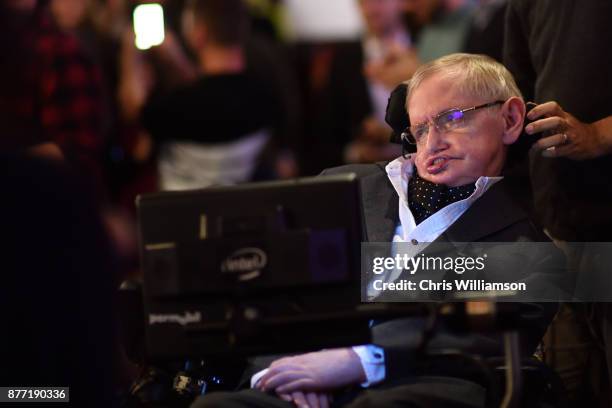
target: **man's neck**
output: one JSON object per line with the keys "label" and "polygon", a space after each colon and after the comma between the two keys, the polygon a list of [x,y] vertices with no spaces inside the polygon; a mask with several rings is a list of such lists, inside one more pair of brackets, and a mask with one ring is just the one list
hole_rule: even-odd
{"label": "man's neck", "polygon": [[213,45],[209,45],[199,53],[200,70],[204,75],[225,74],[239,73],[245,70],[245,59],[243,50],[241,46],[229,47],[220,47]]}

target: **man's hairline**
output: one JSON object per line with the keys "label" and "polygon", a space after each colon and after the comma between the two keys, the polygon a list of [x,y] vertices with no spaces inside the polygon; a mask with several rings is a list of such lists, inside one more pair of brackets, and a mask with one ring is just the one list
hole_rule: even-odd
{"label": "man's hairline", "polygon": [[[422,85],[425,82],[436,76],[441,75],[443,79],[450,77],[456,79],[467,81],[466,73],[456,69],[448,69],[449,67],[443,67],[439,70],[435,71],[424,77],[421,80],[416,88],[411,88],[410,85],[411,80],[408,80],[403,83],[407,86],[406,98],[404,108],[409,119],[410,115],[408,107],[413,95],[414,91],[418,90]],[[509,95],[502,97],[498,97],[497,100],[504,100],[504,102],[511,98],[516,97],[524,101],[523,95],[516,95],[512,94],[512,90],[508,87]],[[452,106],[443,109],[436,113],[437,114],[456,108],[461,108],[457,106]],[[484,98],[483,95],[470,94],[466,96],[470,98]],[[494,101],[487,101],[481,103],[488,103]],[[454,65],[450,67],[454,68],[457,66]]]}
{"label": "man's hairline", "polygon": [[[443,69],[433,72],[429,75],[422,78],[419,84],[416,88],[412,89],[410,87],[410,80],[406,81],[407,89],[405,105],[404,107],[409,118],[410,116],[408,106],[413,95],[414,91],[418,90],[425,82],[436,76],[443,76],[439,79],[446,79],[450,77],[452,79],[459,79],[466,80],[465,74],[459,71],[455,70],[448,70],[443,68]],[[450,106],[443,109],[436,113],[436,115],[452,109],[459,108],[458,106]],[[481,95],[468,95],[467,97],[481,98]],[[414,124],[417,125],[423,123],[423,122]]]}

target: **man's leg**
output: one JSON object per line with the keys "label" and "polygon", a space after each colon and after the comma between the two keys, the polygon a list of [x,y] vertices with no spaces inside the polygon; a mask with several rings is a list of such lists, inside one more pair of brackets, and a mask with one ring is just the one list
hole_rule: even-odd
{"label": "man's leg", "polygon": [[[606,303],[563,303],[545,335],[542,342],[544,347],[544,361],[558,373],[565,387],[569,406],[608,406],[604,401],[609,401],[608,372],[606,360],[612,361],[612,353],[608,351],[609,347],[605,342],[606,331],[611,330],[605,317]],[[606,249],[597,245],[581,243],[570,243],[552,238],[554,242],[565,254],[567,259],[569,275],[574,285],[574,295],[579,299],[590,301],[609,298],[610,279],[608,273],[610,262],[605,258],[610,256]]]}
{"label": "man's leg", "polygon": [[295,408],[294,404],[285,401],[274,395],[269,394],[253,389],[247,389],[242,391],[232,392],[214,392],[199,398],[191,405],[191,408],[269,408]]}
{"label": "man's leg", "polygon": [[475,383],[461,379],[446,377],[418,377],[404,381],[402,385],[366,390],[345,408],[374,408],[378,407],[393,408],[415,408],[434,407],[457,408],[484,408],[486,401],[486,390],[481,386]]}
{"label": "man's leg", "polygon": [[603,392],[605,399],[604,403],[608,406],[612,406],[612,303],[602,303],[598,305],[601,309],[602,335],[606,358],[606,372],[607,378],[605,390]]}
{"label": "man's leg", "polygon": [[598,400],[603,372],[605,370],[604,355],[589,327],[588,309],[593,305],[582,304],[571,304],[563,303],[543,338],[544,361],[557,372],[564,385],[570,404],[581,403],[588,404]]}

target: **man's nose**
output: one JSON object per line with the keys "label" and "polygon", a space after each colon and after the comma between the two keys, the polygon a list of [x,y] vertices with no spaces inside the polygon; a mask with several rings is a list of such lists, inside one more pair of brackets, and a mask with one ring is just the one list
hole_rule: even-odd
{"label": "man's nose", "polygon": [[431,124],[429,125],[427,134],[425,137],[425,141],[424,148],[429,152],[435,152],[444,149],[446,144],[445,138],[443,132],[440,132],[435,125]]}

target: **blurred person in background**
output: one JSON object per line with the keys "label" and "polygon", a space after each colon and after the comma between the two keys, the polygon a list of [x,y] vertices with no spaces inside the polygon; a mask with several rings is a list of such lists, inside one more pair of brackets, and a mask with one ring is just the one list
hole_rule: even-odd
{"label": "blurred person in background", "polygon": [[472,0],[403,0],[403,10],[406,23],[414,37],[414,42],[419,60],[424,63],[431,61],[442,56],[457,52],[464,51],[465,43],[472,19],[474,9]]}
{"label": "blurred person in background", "polygon": [[1,143],[4,148],[13,150],[45,142],[52,142],[61,149],[61,154],[69,164],[93,184],[100,197],[105,197],[105,184],[101,161],[106,136],[104,118],[103,87],[99,68],[83,50],[78,40],[70,34],[61,32],[53,23],[48,13],[48,5],[45,1],[28,0],[5,0],[0,7],[0,23],[5,30],[0,41],[0,113],[3,124]]}
{"label": "blurred person in background", "polygon": [[[111,0],[102,8],[105,31],[112,35],[120,33],[120,51],[118,56],[117,103],[119,133],[109,152],[113,196],[116,207],[108,214],[107,223],[123,256],[128,274],[133,274],[137,268],[134,199],[139,194],[156,191],[160,188],[158,158],[167,137],[187,138],[194,137],[196,141],[200,134],[178,134],[163,126],[157,126],[162,118],[154,118],[155,138],[143,122],[143,109],[146,104],[165,110],[169,105],[163,104],[166,98],[181,98],[185,89],[193,85],[205,76],[200,70],[198,50],[190,46],[187,35],[191,29],[183,30],[183,16],[190,20],[189,13],[183,14],[185,1],[161,1],[164,13],[165,39],[160,45],[143,51],[136,48],[134,35],[131,25],[131,8],[139,2]],[[276,99],[282,99],[281,113],[277,115],[275,136],[291,144],[291,137],[298,135],[298,111],[295,87],[288,65],[281,57],[277,45],[251,32],[243,49],[246,60],[246,70],[257,75],[262,87],[266,87],[274,93]],[[269,149],[267,159],[271,162],[275,160],[276,168],[258,176],[262,178],[271,178],[275,176],[292,177],[297,175],[297,166],[288,147],[275,157],[276,151]],[[201,125],[210,117],[200,106],[196,91],[193,97],[178,104],[191,113],[191,119],[198,121],[202,117]],[[113,20],[106,16],[117,16],[116,20],[126,19],[123,31],[117,29],[123,23],[107,24]],[[174,113],[169,113],[168,120],[175,120],[177,126],[187,127],[181,118],[171,117]],[[243,107],[245,113],[251,108]],[[230,31],[233,23],[228,25]]]}
{"label": "blurred person in background", "polygon": [[0,339],[0,357],[2,361],[0,384],[19,386],[70,387],[69,394],[71,406],[94,407],[104,408],[118,406],[117,389],[118,370],[121,363],[117,348],[113,294],[116,284],[114,257],[105,232],[92,188],[77,177],[63,162],[35,159],[23,155],[0,153],[0,181],[10,194],[6,194],[0,202],[0,222],[6,235],[10,237],[3,250],[2,269],[3,282],[0,288],[0,318],[3,323],[3,334]]}
{"label": "blurred person in background", "polygon": [[[21,319],[36,330],[40,321],[34,314],[36,304],[52,316],[51,304],[60,299],[74,308],[63,315],[55,332],[45,325],[40,326],[40,337],[45,339],[46,346],[35,341],[8,348],[15,355],[31,346],[32,356],[41,350],[54,351],[56,356],[30,364],[30,355],[23,355],[19,372],[35,373],[40,366],[41,373],[71,373],[75,382],[97,382],[101,377],[83,370],[87,364],[100,368],[100,375],[105,377],[108,359],[104,356],[98,366],[95,350],[107,350],[116,342],[111,330],[106,332],[108,320],[95,321],[101,312],[106,320],[112,314],[110,299],[99,299],[97,294],[109,296],[116,279],[116,259],[104,230],[110,220],[101,216],[101,211],[107,200],[107,191],[102,164],[102,157],[106,134],[103,98],[104,91],[99,68],[83,49],[79,40],[72,33],[60,30],[52,21],[46,1],[7,0],[0,3],[0,24],[5,30],[0,40],[0,153],[26,154],[26,156],[3,156],[5,184],[12,191],[3,202],[6,218],[2,225],[8,228],[14,250],[7,251],[17,261],[2,270],[9,275],[14,272],[31,279],[41,280],[34,284],[45,290],[37,301],[20,310],[34,320]],[[90,317],[105,332],[93,342],[93,332],[85,344],[74,345],[80,338],[81,321],[74,316],[79,309],[88,314],[89,300],[98,302]],[[27,295],[6,283],[8,297],[2,296],[9,310],[15,310],[17,298],[36,299],[38,294]],[[116,362],[121,366],[119,375],[128,383],[130,375],[125,370],[127,361],[119,355]],[[32,156],[45,159],[49,163],[29,164]],[[98,292],[89,293],[100,281],[108,286]],[[107,379],[99,385],[100,393],[106,393]],[[106,394],[99,399],[102,407],[108,402]],[[66,355],[64,367],[59,357],[62,353]],[[64,345],[75,354],[62,352]],[[5,373],[15,374],[7,364]],[[90,361],[85,357],[87,352],[92,352]],[[84,401],[82,393],[75,401]],[[30,260],[28,250],[35,256]]]}
{"label": "blurred person in background", "polygon": [[157,2],[163,7],[164,21],[164,41],[159,45],[146,50],[138,50],[135,44],[135,36],[132,25],[133,9],[143,1],[137,0],[124,0],[124,6],[115,8],[120,9],[125,19],[125,24],[118,32],[120,42],[117,67],[118,74],[116,94],[120,127],[119,143],[112,151],[113,159],[118,162],[115,170],[118,187],[117,200],[122,206],[133,211],[133,201],[138,194],[158,190],[157,173],[153,144],[149,135],[142,126],[140,114],[146,99],[152,94],[164,94],[195,79],[197,74],[197,68],[189,53],[185,52],[185,44],[180,34],[183,0],[171,1],[164,0]]}
{"label": "blurred person in background", "polygon": [[275,98],[281,102],[279,106],[280,110],[275,121],[274,138],[265,151],[263,160],[271,163],[268,177],[284,179],[298,176],[301,172],[297,159],[298,151],[304,141],[304,130],[302,106],[302,95],[294,63],[293,48],[286,41],[286,29],[283,17],[283,0],[247,0],[245,2],[249,16],[250,33],[245,44],[245,50],[247,69],[263,81],[273,93]]}
{"label": "blurred person in background", "polygon": [[[531,185],[524,185],[523,195],[533,200],[536,218],[566,254],[576,281],[575,296],[587,301],[609,300],[611,266],[601,254],[601,243],[612,242],[612,186],[609,177],[612,160],[612,53],[608,50],[612,32],[609,21],[612,10],[612,2],[602,0],[585,2],[542,0],[509,0],[506,22],[504,63],[515,76],[524,95],[538,104],[529,115],[534,122],[526,128],[527,135],[533,135],[534,147],[523,158],[524,165],[531,178]],[[576,303],[563,304],[545,340],[544,356],[547,362],[559,373],[569,394],[569,406],[609,406],[612,402],[612,332],[610,303]],[[545,132],[542,138],[536,137],[541,132]]]}
{"label": "blurred person in background", "polygon": [[[129,15],[127,2],[121,0],[49,0],[49,12],[58,29],[67,35],[74,36],[79,42],[84,54],[98,67],[101,74],[101,81],[105,142],[102,148],[101,166],[103,166],[105,186],[108,196],[104,204],[104,221],[119,256],[122,276],[127,277],[133,275],[137,266],[137,253],[135,221],[132,215],[134,196],[129,197],[124,204],[121,199],[124,188],[132,183],[139,170],[138,165],[125,154],[129,149],[131,127],[120,119],[117,102],[119,51],[122,32],[128,29]],[[138,192],[147,191],[145,187]]]}
{"label": "blurred person in background", "polygon": [[123,139],[126,131],[119,120],[118,106],[116,98],[118,83],[118,56],[120,45],[120,32],[127,28],[126,13],[124,1],[110,0],[50,0],[49,6],[52,17],[59,29],[76,37],[79,41],[83,51],[100,69],[103,93],[105,142],[103,154],[105,178],[109,195],[109,201],[115,202],[118,191],[126,174],[119,174],[119,165],[123,156]]}
{"label": "blurred person in background", "polygon": [[369,162],[398,156],[399,152],[397,146],[388,144],[390,128],[384,122],[385,110],[388,97],[395,84],[391,85],[366,74],[371,68],[385,60],[389,54],[409,49],[412,43],[408,32],[403,24],[401,17],[401,0],[355,0],[365,23],[365,33],[359,41],[340,43],[332,53],[326,84],[318,97],[319,110],[314,114],[316,122],[303,153],[306,157],[311,157],[313,162],[309,167],[314,167],[316,171],[345,162]]}
{"label": "blurred person in background", "polygon": [[135,43],[135,36],[132,25],[132,10],[140,1],[127,0],[124,12],[127,20],[126,25],[120,32],[120,45],[117,70],[118,76],[116,96],[118,105],[118,114],[121,127],[120,143],[115,148],[114,155],[119,162],[118,175],[118,201],[124,206],[133,210],[133,203],[136,196],[141,193],[158,190],[157,173],[153,144],[149,135],[142,126],[140,114],[146,99],[152,94],[164,94],[195,79],[197,74],[197,68],[190,55],[185,52],[185,44],[180,34],[182,5],[184,1],[160,1],[164,14],[164,41],[158,46],[145,50],[137,50]]}
{"label": "blurred person in background", "polygon": [[314,142],[310,150],[325,153],[317,158],[317,164],[322,168],[342,162],[369,162],[396,157],[399,153],[397,146],[389,144],[389,129],[384,122],[384,109],[389,93],[397,84],[408,79],[421,64],[448,54],[464,50],[472,21],[473,5],[471,1],[463,0],[360,0],[358,4],[366,27],[366,33],[361,44],[341,45],[334,54],[330,69],[327,89],[322,94],[323,107],[318,114],[318,121],[321,125],[313,130]]}
{"label": "blurred person in background", "polygon": [[464,51],[469,53],[484,54],[489,56],[501,62],[503,58],[504,30],[505,26],[505,16],[508,0],[479,0],[478,5],[475,9],[465,43]]}
{"label": "blurred person in background", "polygon": [[[410,78],[415,69],[421,64],[452,53],[462,52],[469,48],[471,52],[489,54],[480,49],[478,44],[468,47],[467,42],[472,29],[474,12],[473,3],[468,0],[402,0],[402,14],[404,23],[413,38],[413,48],[408,50],[394,49],[384,60],[368,69],[368,76],[391,87],[395,86],[399,83]],[[500,51],[502,44],[500,37],[497,46]],[[479,38],[476,33],[472,35]]]}
{"label": "blurred person in background", "polygon": [[[502,60],[504,20],[507,0],[480,0],[476,8],[473,1],[466,0],[402,0],[402,10],[404,22],[413,39],[413,48],[394,47],[382,60],[369,64],[365,71],[369,79],[383,84],[390,88],[411,77],[415,69],[421,64],[451,53],[464,52],[488,55],[498,61]],[[519,148],[513,146],[512,153]]]}
{"label": "blurred person in background", "polygon": [[134,112],[142,112],[142,122],[159,147],[158,167],[161,189],[201,188],[213,184],[230,184],[256,179],[261,175],[256,172],[261,169],[259,157],[270,140],[278,118],[282,116],[281,102],[264,79],[258,76],[247,64],[245,46],[249,31],[248,14],[242,1],[201,0],[189,2],[183,18],[185,38],[197,59],[197,72],[196,79],[189,81],[169,92],[151,95],[151,82],[147,82],[146,66],[136,59],[127,59],[132,62],[130,75],[133,100]]}

